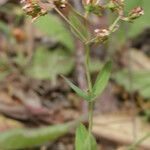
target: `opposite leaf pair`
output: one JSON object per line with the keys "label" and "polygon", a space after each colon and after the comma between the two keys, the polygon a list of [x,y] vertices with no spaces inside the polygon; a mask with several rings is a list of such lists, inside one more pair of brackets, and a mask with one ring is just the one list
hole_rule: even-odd
{"label": "opposite leaf pair", "polygon": [[90,133],[88,132],[83,124],[80,124],[77,129],[76,131],[75,146],[75,150],[97,150],[97,146],[96,141],[92,134],[88,134]]}
{"label": "opposite leaf pair", "polygon": [[92,91],[90,95],[87,94],[87,92],[83,91],[67,79],[64,77],[63,77],[68,84],[77,94],[79,96],[85,100],[89,102],[93,101],[102,93],[106,86],[108,82],[110,76],[112,65],[112,64],[109,60],[104,66],[98,75],[94,85],[92,89]]}

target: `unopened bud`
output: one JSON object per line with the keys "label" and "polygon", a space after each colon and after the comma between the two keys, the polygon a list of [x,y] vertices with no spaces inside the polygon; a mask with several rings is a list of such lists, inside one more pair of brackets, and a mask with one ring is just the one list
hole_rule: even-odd
{"label": "unopened bud", "polygon": [[27,15],[31,16],[33,20],[40,16],[44,15],[48,12],[38,4],[38,0],[21,0],[21,2],[23,5],[23,9],[26,13]]}
{"label": "unopened bud", "polygon": [[99,3],[99,0],[82,0],[82,2],[86,11],[86,12],[95,14],[99,16],[101,16],[103,9],[103,5],[102,7]]}
{"label": "unopened bud", "polygon": [[124,0],[111,0],[107,5],[107,7],[111,9],[113,11],[118,11],[123,9],[124,5]]}
{"label": "unopened bud", "polygon": [[126,21],[131,22],[136,19],[145,14],[144,13],[144,12],[142,8],[140,7],[136,7],[138,8],[135,8],[132,10],[131,11],[128,15],[127,17],[123,16],[120,18],[124,21]]}
{"label": "unopened bud", "polygon": [[92,4],[93,5],[97,5],[99,2],[99,0],[82,0],[82,2],[84,6],[87,5]]}
{"label": "unopened bud", "polygon": [[103,42],[107,40],[110,34],[109,30],[107,29],[95,29],[96,37],[96,42]]}
{"label": "unopened bud", "polygon": [[54,0],[55,5],[60,8],[65,8],[67,4],[67,0]]}
{"label": "unopened bud", "polygon": [[129,16],[128,16],[130,20],[133,20],[140,17],[140,16],[144,15],[144,10],[140,7],[136,7],[138,8],[135,8],[132,10],[131,11],[129,14]]}

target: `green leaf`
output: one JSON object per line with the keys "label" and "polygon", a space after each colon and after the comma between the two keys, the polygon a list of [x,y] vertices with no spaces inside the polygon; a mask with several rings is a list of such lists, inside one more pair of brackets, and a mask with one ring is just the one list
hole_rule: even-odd
{"label": "green leaf", "polygon": [[97,150],[97,146],[96,141],[93,136],[94,135],[89,134],[84,125],[82,124],[80,124],[76,131],[75,144],[75,150]]}
{"label": "green leaf", "polygon": [[43,16],[36,20],[35,25],[40,31],[46,35],[47,35],[54,38],[64,45],[65,46],[72,52],[74,49],[74,45],[72,36],[69,31],[70,30],[67,30],[60,18],[53,14],[52,16],[52,14],[48,14],[48,15]]}
{"label": "green leaf", "polygon": [[[149,99],[150,97],[150,71],[147,70],[143,71],[145,70],[139,71],[134,71],[133,69],[131,76],[132,74],[132,82],[129,75],[129,71],[126,69],[119,71],[114,74],[113,77],[118,84],[123,86],[128,92],[139,92],[139,94],[145,98]],[[131,85],[132,83],[132,87],[131,89]]]}
{"label": "green leaf", "polygon": [[75,150],[82,150],[83,145],[87,136],[87,132],[85,126],[81,124],[80,124],[76,131],[75,144]]}
{"label": "green leaf", "polygon": [[107,85],[108,81],[110,77],[112,65],[112,64],[110,61],[106,63],[99,74],[98,74],[97,78],[93,87],[92,94],[93,94],[93,98],[95,98],[101,94]]}
{"label": "green leaf", "polygon": [[63,76],[62,76],[67,83],[76,93],[76,94],[85,100],[90,101],[91,99],[91,97],[87,95],[87,93],[83,91],[71,82],[69,80]]}
{"label": "green leaf", "polygon": [[8,35],[10,33],[10,29],[8,25],[2,21],[0,21],[0,31],[2,31],[6,34]]}
{"label": "green leaf", "polygon": [[13,150],[25,148],[29,148],[38,146],[46,143],[51,142],[57,139],[67,133],[74,125],[73,123],[67,123],[65,124],[55,125],[53,126],[45,127],[38,129],[14,129],[3,132],[0,133],[0,149]]}
{"label": "green leaf", "polygon": [[49,51],[43,47],[41,47],[36,50],[33,56],[32,66],[31,64],[27,69],[26,67],[25,73],[30,76],[34,78],[41,79],[50,79],[54,81],[60,73],[61,74],[66,75],[72,71],[74,64],[74,58],[73,60],[72,56],[68,55],[68,53],[62,50],[57,49],[54,51]]}

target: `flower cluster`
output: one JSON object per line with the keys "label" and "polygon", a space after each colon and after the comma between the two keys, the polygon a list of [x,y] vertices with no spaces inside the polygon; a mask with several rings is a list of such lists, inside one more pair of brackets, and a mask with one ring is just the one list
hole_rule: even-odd
{"label": "flower cluster", "polygon": [[125,16],[124,13],[124,0],[109,0],[109,2],[105,4],[100,3],[100,0],[82,0],[82,2],[84,6],[86,11],[90,13],[94,13],[96,14],[95,12],[97,12],[97,14],[99,13],[103,10],[109,9],[114,12],[117,12],[118,15],[120,15],[122,20],[127,21],[131,21],[139,17],[144,14],[144,12],[142,8],[140,7],[135,8],[129,12],[128,16]]}
{"label": "flower cluster", "polygon": [[145,14],[144,13],[144,12],[142,8],[141,7],[137,7],[133,9],[132,8],[131,13],[130,11],[127,17],[123,17],[122,20],[131,22],[136,19]]}
{"label": "flower cluster", "polygon": [[31,16],[33,20],[40,16],[44,15],[48,12],[46,10],[39,5],[39,0],[21,0],[21,2],[23,5],[23,9],[26,13],[27,15]]}
{"label": "flower cluster", "polygon": [[103,8],[100,4],[99,6],[99,0],[82,0],[83,5],[85,9],[88,13],[92,13],[100,16],[103,10]]}
{"label": "flower cluster", "polygon": [[[144,12],[142,8],[141,7],[137,7],[133,9],[129,12],[127,16],[125,16],[124,4],[124,0],[111,0],[106,4],[101,4],[100,5],[99,0],[83,0],[83,5],[84,3],[85,10],[91,13],[92,13],[103,10],[110,9],[112,12],[117,13],[118,17],[114,22],[108,29],[95,29],[95,37],[90,41],[95,42],[103,42],[107,40],[109,35],[118,29],[118,24],[119,20],[128,21],[128,22],[132,22],[136,19],[140,17],[140,16],[144,14]],[[96,40],[93,40],[94,39]]]}
{"label": "flower cluster", "polygon": [[67,4],[67,0],[54,0],[54,4],[58,7],[61,8],[65,8]]}
{"label": "flower cluster", "polygon": [[[144,14],[144,12],[142,8],[140,7],[135,8],[129,12],[127,16],[125,14],[124,5],[124,0],[110,0],[106,3],[103,3],[99,0],[82,0],[82,3],[84,7],[87,14],[95,14],[99,16],[101,16],[105,10],[109,9],[110,10],[114,13],[116,13],[118,16],[117,20],[115,20],[113,24],[108,27],[108,29],[95,29],[95,32],[94,37],[88,42],[102,42],[106,41],[111,33],[115,32],[118,28],[118,22],[121,20],[131,22],[139,17]],[[45,15],[49,10],[53,9],[57,10],[60,9],[65,8],[68,3],[68,0],[21,0],[21,1],[23,5],[23,9],[26,13],[26,14],[31,16],[33,20],[40,16]]]}
{"label": "flower cluster", "polygon": [[97,38],[95,39],[98,40],[94,42],[103,42],[107,40],[110,34],[110,31],[107,29],[95,29],[95,33]]}
{"label": "flower cluster", "polygon": [[49,10],[54,8],[55,7],[61,8],[65,8],[67,3],[67,0],[45,0],[44,2],[41,0],[21,0],[21,2],[23,5],[23,9],[26,13],[27,15],[31,16],[33,20],[34,20],[40,16],[42,16],[46,14]]}
{"label": "flower cluster", "polygon": [[113,11],[114,13],[115,11],[118,12],[118,14],[121,14],[124,8],[124,0],[110,0],[110,2],[105,6],[107,7]]}

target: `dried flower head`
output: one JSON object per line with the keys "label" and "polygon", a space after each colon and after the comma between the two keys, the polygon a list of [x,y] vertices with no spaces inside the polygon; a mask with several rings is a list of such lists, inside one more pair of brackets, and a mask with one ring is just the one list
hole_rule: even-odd
{"label": "dried flower head", "polygon": [[23,5],[23,9],[26,13],[27,15],[31,16],[33,20],[40,16],[44,15],[48,12],[46,10],[39,5],[39,0],[21,0],[21,2]]}
{"label": "dried flower head", "polygon": [[131,11],[129,14],[129,19],[132,20],[133,20],[140,17],[140,16],[144,15],[144,11],[141,7],[137,7],[132,10]]}
{"label": "dried flower head", "polygon": [[83,5],[90,5],[88,4],[97,5],[99,2],[99,0],[82,0]]}
{"label": "dried flower head", "polygon": [[110,31],[107,29],[95,29],[96,39],[95,43],[96,42],[103,42],[107,40],[110,34]]}
{"label": "dried flower head", "polygon": [[110,0],[110,1],[107,6],[109,8],[113,11],[118,11],[116,12],[120,13],[120,11],[122,11],[124,7],[124,0]]}
{"label": "dried flower head", "polygon": [[131,13],[130,11],[127,17],[122,16],[124,17],[120,18],[125,21],[132,22],[134,22],[132,21],[138,18],[143,15],[144,15],[144,11],[141,7],[137,7],[133,9],[132,8]]}
{"label": "dried flower head", "polygon": [[58,7],[61,8],[65,8],[67,4],[67,0],[54,0],[54,4]]}
{"label": "dried flower head", "polygon": [[103,10],[103,6],[99,4],[99,0],[82,0],[83,5],[86,11],[86,12],[95,14],[99,16],[101,16]]}

